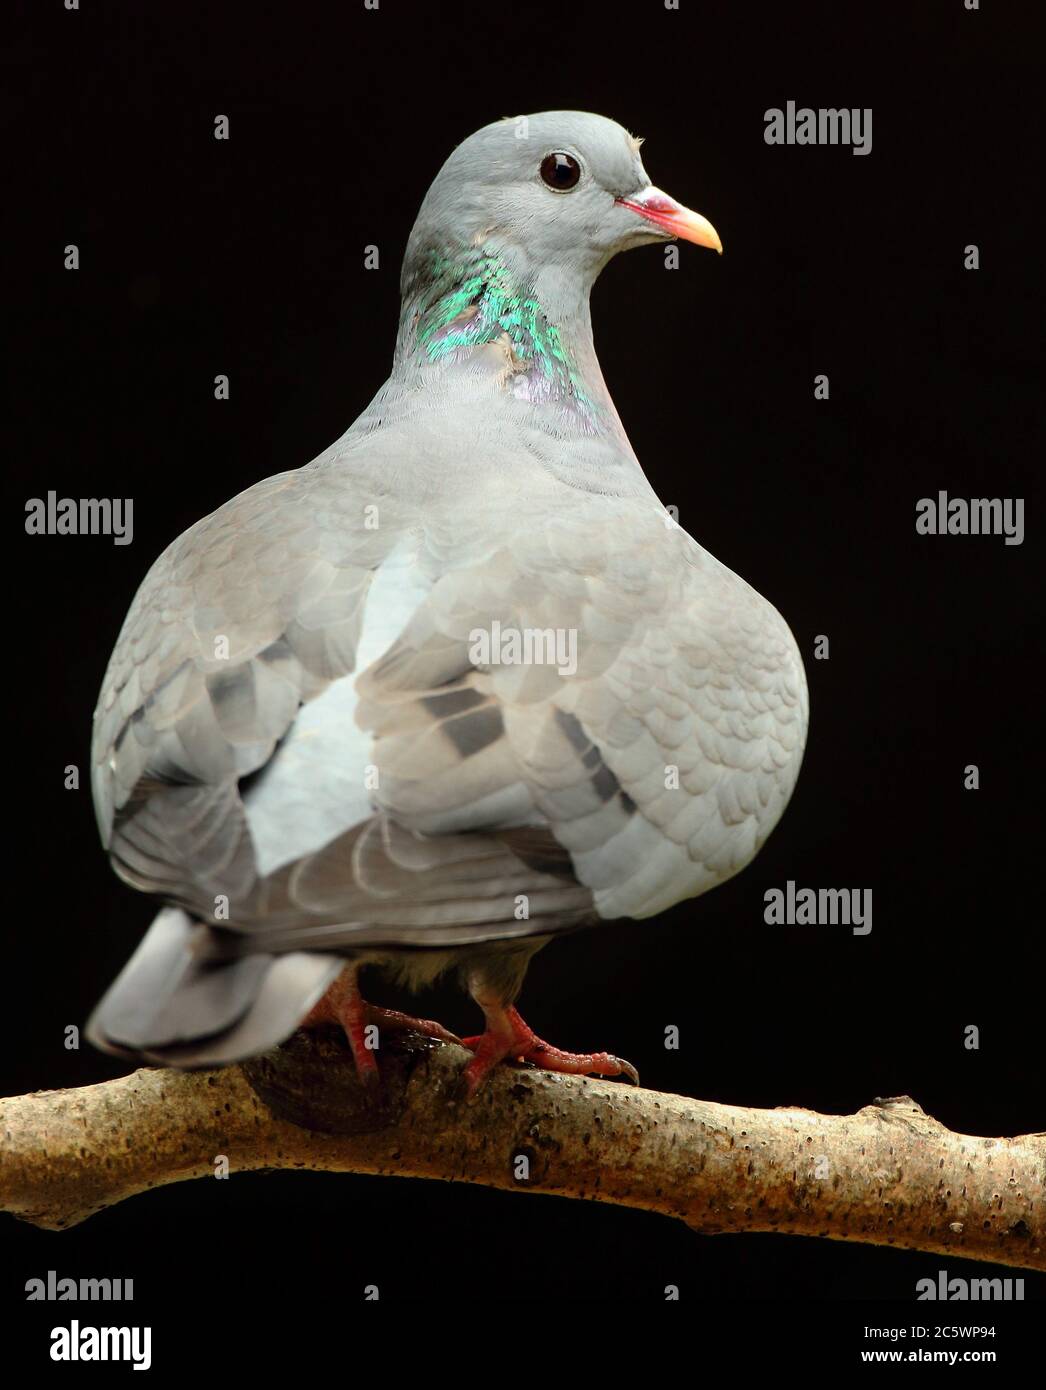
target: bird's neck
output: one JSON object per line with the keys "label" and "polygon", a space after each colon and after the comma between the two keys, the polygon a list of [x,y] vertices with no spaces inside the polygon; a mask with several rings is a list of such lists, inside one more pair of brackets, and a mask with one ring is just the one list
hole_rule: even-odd
{"label": "bird's neck", "polygon": [[473,357],[477,349],[501,349],[506,366],[506,385],[514,396],[561,418],[565,415],[587,433],[623,432],[601,373],[592,340],[588,283],[551,265],[535,269],[519,265],[514,250],[488,242],[477,246],[444,251],[431,250],[415,256],[404,272],[402,309],[394,369],[408,375],[443,364],[449,369]]}

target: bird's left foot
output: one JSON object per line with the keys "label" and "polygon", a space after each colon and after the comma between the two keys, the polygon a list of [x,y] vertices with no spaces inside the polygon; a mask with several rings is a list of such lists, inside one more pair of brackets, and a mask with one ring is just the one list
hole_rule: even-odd
{"label": "bird's left foot", "polygon": [[464,1070],[465,1094],[473,1096],[494,1067],[503,1061],[526,1062],[551,1071],[584,1076],[625,1077],[633,1084],[639,1085],[639,1073],[631,1063],[605,1052],[581,1054],[568,1052],[552,1046],[539,1038],[525,1022],[513,1006],[487,1015],[488,1028],[484,1034],[460,1040],[475,1054]]}

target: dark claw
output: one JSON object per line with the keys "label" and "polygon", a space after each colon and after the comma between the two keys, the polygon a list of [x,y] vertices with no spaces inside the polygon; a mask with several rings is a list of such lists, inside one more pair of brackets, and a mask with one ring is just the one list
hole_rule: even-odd
{"label": "dark claw", "polygon": [[[620,1067],[625,1078],[632,1084],[638,1087],[640,1084],[640,1079],[638,1071],[631,1063],[624,1059],[613,1057],[610,1059]],[[622,1078],[614,1077],[615,1081]]]}

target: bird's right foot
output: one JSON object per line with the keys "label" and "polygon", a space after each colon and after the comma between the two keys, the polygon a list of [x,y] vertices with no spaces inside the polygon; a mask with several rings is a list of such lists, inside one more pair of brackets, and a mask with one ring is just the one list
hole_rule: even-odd
{"label": "bird's right foot", "polygon": [[402,1012],[373,1005],[364,1000],[359,989],[356,970],[349,967],[337,978],[299,1026],[306,1029],[334,1024],[342,1028],[350,1047],[359,1080],[369,1091],[377,1091],[380,1080],[374,1046],[369,1046],[368,1028],[377,1027],[379,1039],[383,1031],[413,1031],[446,1043],[461,1043],[457,1036],[435,1021],[416,1018]]}

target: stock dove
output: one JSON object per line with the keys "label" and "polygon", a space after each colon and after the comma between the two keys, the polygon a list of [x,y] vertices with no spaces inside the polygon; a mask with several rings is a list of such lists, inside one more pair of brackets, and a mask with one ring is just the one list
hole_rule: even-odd
{"label": "stock dove", "polygon": [[513,1007],[531,956],[558,933],[614,918],[645,919],[722,882],[749,863],[781,815],[795,784],[805,740],[808,701],[801,657],[787,625],[771,605],[676,525],[646,480],[604,383],[593,347],[588,293],[601,268],[620,250],[680,238],[721,251],[713,226],[651,185],[635,137],[596,114],[555,112],[493,123],[464,141],[447,160],[424,200],[403,259],[400,327],[390,378],[349,430],[310,465],[263,480],[194,525],[162,553],[136,594],[105,675],[92,734],[93,793],[103,841],[120,878],[164,904],[137,950],[92,1014],[87,1035],[101,1049],[179,1068],[227,1064],[273,1048],[302,1024],[341,1023],[364,1081],[377,1078],[373,1045],[382,1028],[413,1025],[448,1039],[445,1029],[367,1005],[356,982],[360,967],[374,964],[415,990],[453,968],[486,1017],[463,1082],[471,1093],[503,1058],[571,1072],[637,1078],[630,1064],[606,1053],[567,1054],[539,1040]]}

